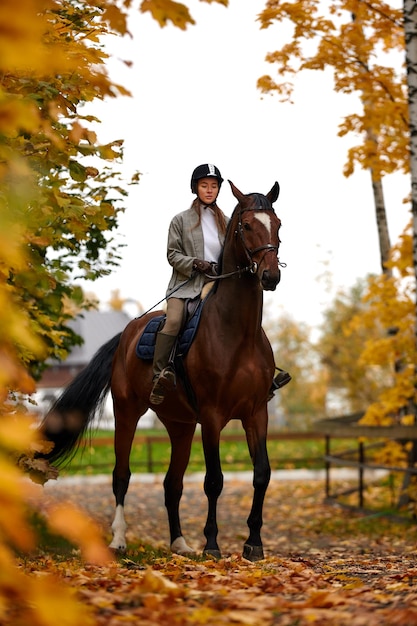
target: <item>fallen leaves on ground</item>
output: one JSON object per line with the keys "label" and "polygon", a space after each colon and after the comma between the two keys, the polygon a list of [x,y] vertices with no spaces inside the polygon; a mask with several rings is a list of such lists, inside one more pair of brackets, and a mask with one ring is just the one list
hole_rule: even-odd
{"label": "fallen leaves on ground", "polygon": [[[22,567],[37,577],[49,573],[60,578],[77,591],[82,602],[93,611],[97,626],[118,626],[122,624],[139,624],[143,626],[205,624],[304,626],[315,624],[322,626],[411,626],[417,623],[417,563],[415,526],[376,516],[370,517],[338,507],[323,504],[323,485],[320,481],[298,482],[275,482],[270,485],[265,503],[263,536],[266,559],[254,564],[242,558],[241,553],[247,534],[246,520],[251,504],[252,488],[249,482],[227,481],[219,503],[219,540],[224,557],[217,561],[201,557],[206,506],[202,483],[186,483],[181,509],[184,537],[200,556],[189,558],[172,555],[168,549],[168,530],[162,485],[157,479],[153,484],[131,484],[126,503],[129,548],[126,553],[109,565],[97,566],[81,563],[78,557],[53,555],[45,549],[33,558],[22,561]],[[65,500],[84,507],[108,535],[114,511],[110,480],[102,484],[56,485],[46,491],[46,498],[58,501]]]}

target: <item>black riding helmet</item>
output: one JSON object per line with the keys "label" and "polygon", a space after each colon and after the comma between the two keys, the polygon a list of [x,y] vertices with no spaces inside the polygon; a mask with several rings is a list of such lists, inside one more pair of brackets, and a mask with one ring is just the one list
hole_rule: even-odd
{"label": "black riding helmet", "polygon": [[218,182],[219,190],[223,181],[223,179],[219,170],[215,165],[211,164],[202,164],[195,168],[192,174],[191,181],[191,189],[193,193],[197,193],[197,181],[203,178],[212,177],[216,178]]}

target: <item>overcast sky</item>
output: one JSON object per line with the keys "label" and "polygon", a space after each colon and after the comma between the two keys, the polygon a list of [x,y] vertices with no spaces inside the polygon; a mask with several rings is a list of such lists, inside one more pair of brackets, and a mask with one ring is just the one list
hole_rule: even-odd
{"label": "overcast sky", "polygon": [[[269,191],[276,179],[282,190],[275,208],[282,221],[280,259],[288,264],[277,290],[266,297],[268,315],[284,313],[312,325],[320,324],[322,311],[336,288],[353,286],[357,278],[379,270],[379,252],[370,176],[361,170],[347,180],[342,174],[347,148],[354,141],[337,138],[337,127],[343,116],[355,110],[356,99],[333,93],[331,76],[314,71],[297,77],[293,105],[280,103],[276,96],[263,96],[256,88],[257,77],[276,70],[264,61],[267,52],[277,49],[283,43],[280,29],[260,30],[255,18],[264,6],[264,0],[230,0],[229,8],[188,0],[188,4],[198,24],[184,32],[170,26],[163,29],[148,15],[135,15],[129,24],[134,38],[112,43],[113,54],[134,61],[134,67],[128,70],[114,60],[110,65],[112,76],[131,90],[133,96],[94,106],[95,112],[103,121],[99,133],[102,140],[124,138],[126,178],[136,169],[142,172],[141,184],[130,194],[125,215],[120,220],[119,238],[125,245],[120,269],[109,277],[82,286],[98,296],[105,307],[112,290],[119,289],[123,297],[138,300],[146,310],[164,296],[171,270],[166,259],[167,229],[173,215],[189,207],[193,198],[189,187],[191,172],[199,163],[212,162],[218,166],[225,180],[230,179],[244,193]],[[407,177],[396,175],[385,179],[385,192],[391,240],[395,242],[409,220],[409,208],[401,202],[410,189]],[[219,196],[219,206],[230,216],[236,202],[226,181]],[[323,275],[330,272],[333,291],[329,292]]]}

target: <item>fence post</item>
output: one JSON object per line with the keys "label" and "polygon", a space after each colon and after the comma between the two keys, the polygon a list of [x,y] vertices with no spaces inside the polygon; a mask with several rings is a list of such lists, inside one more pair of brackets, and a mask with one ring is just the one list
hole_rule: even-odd
{"label": "fence post", "polygon": [[331,465],[329,460],[330,452],[330,436],[326,434],[325,439],[325,452],[326,456],[325,467],[325,488],[326,498],[330,498],[330,465]]}
{"label": "fence post", "polygon": [[150,438],[151,437],[146,437],[147,460],[147,467],[148,473],[153,473],[153,467],[152,448],[152,442]]}
{"label": "fence post", "polygon": [[360,439],[359,444],[359,508],[363,508],[364,504],[364,496],[363,492],[364,488],[364,473],[365,453],[364,444]]}

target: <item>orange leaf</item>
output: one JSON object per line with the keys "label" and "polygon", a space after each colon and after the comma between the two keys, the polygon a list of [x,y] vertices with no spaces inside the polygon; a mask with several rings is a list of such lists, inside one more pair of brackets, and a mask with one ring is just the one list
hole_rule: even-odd
{"label": "orange leaf", "polygon": [[51,529],[64,536],[76,544],[80,546],[83,556],[87,561],[95,564],[102,565],[109,563],[112,559],[111,553],[103,542],[100,530],[97,525],[80,510],[71,504],[59,504],[50,508],[48,512],[48,521]]}

